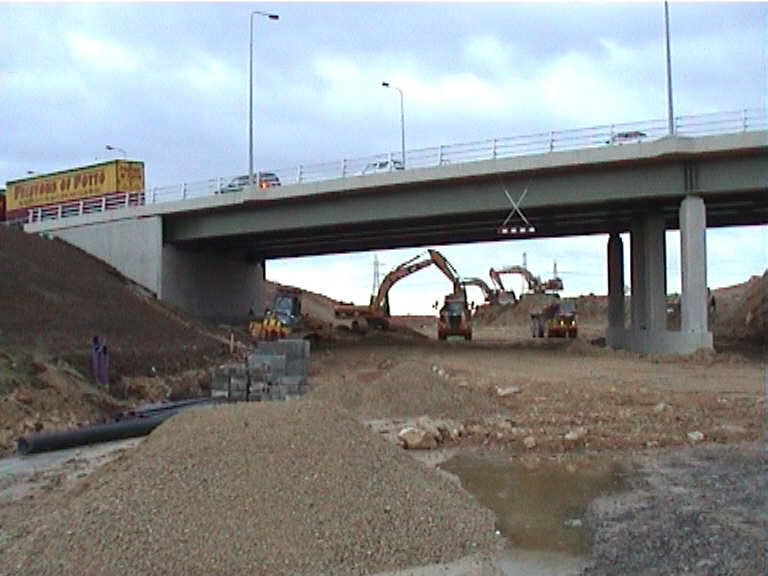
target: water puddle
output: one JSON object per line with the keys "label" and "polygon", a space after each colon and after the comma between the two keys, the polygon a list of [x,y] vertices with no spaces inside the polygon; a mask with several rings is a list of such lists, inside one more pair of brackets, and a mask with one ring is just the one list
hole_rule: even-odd
{"label": "water puddle", "polygon": [[584,515],[590,503],[598,496],[620,492],[630,488],[623,468],[609,463],[539,462],[534,464],[501,462],[476,456],[458,455],[441,464],[440,468],[457,476],[465,489],[473,495],[481,504],[494,512],[497,518],[497,528],[510,544],[499,564],[506,574],[545,575],[561,575],[575,573],[591,547],[593,535],[585,523]]}

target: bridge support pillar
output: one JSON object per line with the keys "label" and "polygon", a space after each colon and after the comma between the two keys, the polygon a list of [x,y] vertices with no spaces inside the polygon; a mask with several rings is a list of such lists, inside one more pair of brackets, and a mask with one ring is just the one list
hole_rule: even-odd
{"label": "bridge support pillar", "polygon": [[707,330],[706,261],[705,238],[705,209],[703,201],[696,197],[687,197],[680,207],[682,291],[682,331],[668,331],[666,325],[666,256],[664,220],[660,214],[646,214],[636,219],[631,228],[631,269],[632,281],[631,304],[631,324],[627,330],[619,323],[615,306],[611,309],[612,296],[617,289],[615,275],[617,242],[609,239],[609,322],[606,338],[607,346],[653,354],[685,354],[704,348],[712,349],[712,335]]}
{"label": "bridge support pillar", "polygon": [[608,245],[608,326],[613,329],[623,329],[625,325],[624,274],[624,264],[623,241],[618,233],[612,233],[609,238]]}
{"label": "bridge support pillar", "polygon": [[[647,214],[635,222],[631,237],[632,261],[632,327],[654,332],[666,330],[666,253],[665,226],[663,216],[659,214]],[[637,292],[634,288],[637,281]],[[635,260],[636,256],[638,259],[637,266]]]}
{"label": "bridge support pillar", "polygon": [[708,331],[708,306],[706,260],[706,212],[703,200],[695,196],[688,196],[682,201],[679,212],[681,251],[681,334],[694,343],[698,343],[698,347],[711,349],[713,345],[712,333]]}

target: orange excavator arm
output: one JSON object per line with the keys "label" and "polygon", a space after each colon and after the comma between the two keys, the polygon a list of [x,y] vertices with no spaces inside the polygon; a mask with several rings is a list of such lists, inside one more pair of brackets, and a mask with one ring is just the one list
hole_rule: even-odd
{"label": "orange excavator arm", "polygon": [[462,278],[461,283],[463,286],[470,285],[480,288],[483,293],[486,302],[491,302],[493,298],[493,291],[481,278]]}
{"label": "orange excavator arm", "polygon": [[433,264],[441,270],[451,282],[455,293],[461,292],[461,284],[459,280],[458,275],[453,267],[442,254],[435,250],[429,249],[428,252],[429,257],[422,260],[418,260],[422,255],[417,256],[403,263],[398,266],[385,276],[381,283],[376,295],[371,302],[371,309],[375,312],[380,312],[387,307],[388,294],[393,285],[400,280],[416,272]]}
{"label": "orange excavator arm", "polygon": [[378,312],[387,300],[389,291],[396,282],[432,264],[432,259],[427,259],[420,261],[415,261],[420,257],[418,256],[400,265],[388,273],[382,281],[376,294],[371,303],[371,309]]}
{"label": "orange excavator arm", "polygon": [[553,278],[544,282],[538,276],[534,276],[528,269],[522,266],[510,266],[497,270],[491,268],[489,272],[492,281],[500,290],[504,290],[500,277],[501,274],[519,274],[524,277],[528,285],[529,290],[534,293],[543,293],[548,290],[553,291],[563,290],[563,281],[558,277]]}
{"label": "orange excavator arm", "polygon": [[429,249],[430,258],[449,280],[452,284],[454,294],[459,294],[462,290],[462,286],[457,271],[447,260],[441,253],[435,250]]}

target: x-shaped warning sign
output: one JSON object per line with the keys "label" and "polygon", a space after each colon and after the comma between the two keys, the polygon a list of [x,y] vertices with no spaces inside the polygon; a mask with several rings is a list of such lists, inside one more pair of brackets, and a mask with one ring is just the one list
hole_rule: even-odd
{"label": "x-shaped warning sign", "polygon": [[[502,185],[505,195],[512,205],[513,209],[509,214],[497,231],[501,235],[511,235],[532,234],[536,232],[536,228],[532,226],[521,210],[520,206],[528,191],[528,186],[524,189],[516,203],[504,185]],[[524,226],[508,226],[509,222],[516,213],[523,220]]]}

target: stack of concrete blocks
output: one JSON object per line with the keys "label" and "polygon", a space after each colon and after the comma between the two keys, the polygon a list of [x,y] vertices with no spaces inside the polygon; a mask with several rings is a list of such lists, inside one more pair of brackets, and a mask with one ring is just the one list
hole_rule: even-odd
{"label": "stack of concrete blocks", "polygon": [[248,400],[249,392],[249,382],[248,373],[244,366],[233,366],[230,371],[229,398],[234,401],[244,401]]}
{"label": "stack of concrete blocks", "polygon": [[230,395],[230,370],[233,366],[218,366],[212,370],[211,397],[228,399]]}
{"label": "stack of concrete blocks", "polygon": [[308,379],[308,368],[310,352],[310,341],[302,339],[286,339],[281,341],[265,342],[259,342],[257,349],[257,353],[284,355],[286,359],[285,373],[277,380],[278,384],[286,387],[286,394],[291,395],[299,395],[306,391]]}
{"label": "stack of concrete blocks", "polygon": [[253,400],[284,400],[287,395],[287,388],[280,380],[285,376],[287,363],[285,355],[262,353],[257,350],[257,353],[250,354],[247,359],[247,366],[251,389],[251,396]]}
{"label": "stack of concrete blocks", "polygon": [[272,342],[260,342],[255,353],[249,355],[246,364],[220,366],[214,369],[212,375],[211,396],[226,398],[233,401],[257,401],[284,400],[288,397],[304,393],[307,387],[310,344],[308,340],[284,340]]}

